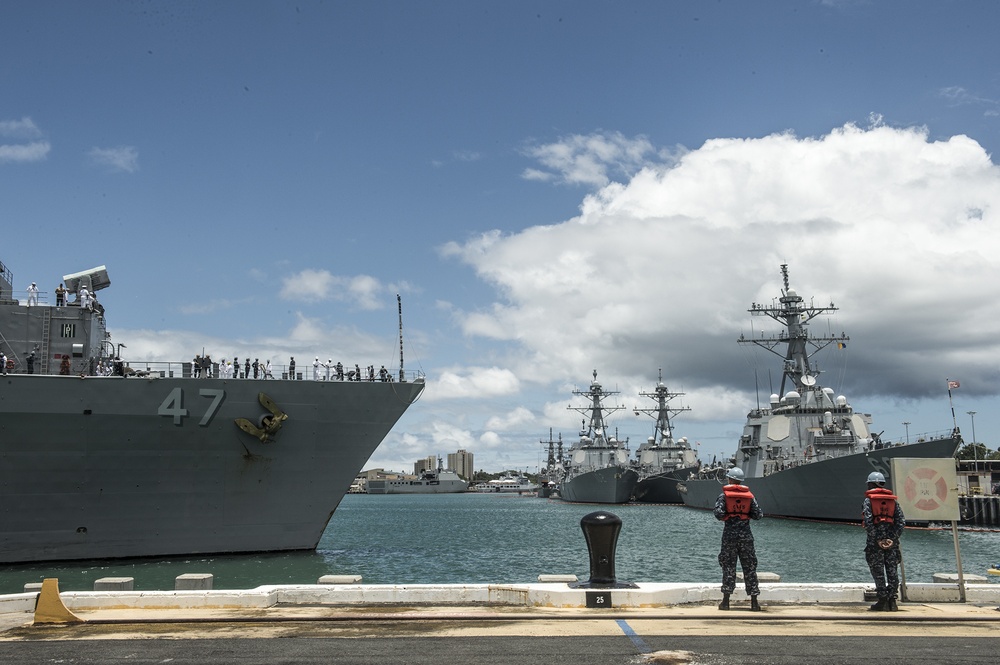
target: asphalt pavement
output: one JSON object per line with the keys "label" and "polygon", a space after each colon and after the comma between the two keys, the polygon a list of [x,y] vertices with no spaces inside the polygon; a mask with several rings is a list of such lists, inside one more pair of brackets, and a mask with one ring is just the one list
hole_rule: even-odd
{"label": "asphalt pavement", "polygon": [[0,663],[137,663],[274,665],[281,663],[436,664],[440,663],[593,664],[642,663],[697,664],[766,663],[780,664],[877,662],[882,663],[985,663],[997,661],[1000,612],[992,605],[969,603],[902,603],[897,613],[870,612],[864,603],[814,604],[767,604],[759,614],[739,608],[723,613],[711,603],[665,607],[606,609],[482,606],[275,606],[270,608],[160,609],[111,608],[76,612],[83,624],[34,625],[29,612],[0,614]]}

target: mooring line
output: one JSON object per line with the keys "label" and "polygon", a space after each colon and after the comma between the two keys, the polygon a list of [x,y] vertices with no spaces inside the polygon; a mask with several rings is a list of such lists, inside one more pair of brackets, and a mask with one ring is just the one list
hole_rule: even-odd
{"label": "mooring line", "polygon": [[629,638],[640,654],[646,654],[651,652],[651,649],[647,643],[628,625],[627,621],[619,618],[616,622],[625,635]]}

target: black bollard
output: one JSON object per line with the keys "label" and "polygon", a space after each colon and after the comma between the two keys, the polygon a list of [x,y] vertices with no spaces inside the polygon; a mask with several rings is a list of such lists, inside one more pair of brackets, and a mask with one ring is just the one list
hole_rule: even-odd
{"label": "black bollard", "polygon": [[587,543],[590,560],[590,579],[586,582],[570,585],[577,588],[636,588],[635,583],[617,583],[615,571],[615,553],[622,522],[618,516],[606,511],[597,511],[584,516],[581,520],[581,526]]}

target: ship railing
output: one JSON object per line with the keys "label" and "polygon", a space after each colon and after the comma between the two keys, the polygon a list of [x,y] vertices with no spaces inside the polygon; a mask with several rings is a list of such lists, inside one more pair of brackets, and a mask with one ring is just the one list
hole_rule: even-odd
{"label": "ship railing", "polygon": [[893,447],[926,442],[950,438],[955,436],[955,431],[950,430],[940,430],[913,434],[909,434],[908,441],[906,437],[901,437],[893,442],[886,438],[881,439],[884,447]]}
{"label": "ship railing", "polygon": [[[244,369],[241,365],[239,376],[222,377],[218,363],[213,363],[210,370],[201,369],[196,370],[192,361],[158,361],[124,361],[126,374],[130,376],[162,378],[227,378],[231,380],[290,380],[313,381],[312,365],[307,367],[297,366],[293,376],[287,365],[271,365],[270,375],[265,376],[264,365],[259,365],[256,379],[251,368],[249,377],[244,376]],[[386,368],[387,374],[381,378],[377,369],[374,374],[374,380],[365,375],[360,380],[349,379],[346,373],[342,382],[346,383],[367,382],[399,382],[400,370]],[[403,377],[404,382],[414,382],[425,378],[423,371],[404,371]],[[337,382],[336,376],[332,375],[327,379],[324,373],[314,380]]]}

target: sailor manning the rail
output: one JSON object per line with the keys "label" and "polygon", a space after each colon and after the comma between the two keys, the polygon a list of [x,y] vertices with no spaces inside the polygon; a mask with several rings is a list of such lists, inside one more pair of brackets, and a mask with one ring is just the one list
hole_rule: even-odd
{"label": "sailor manning the rail", "polygon": [[750,519],[759,520],[764,516],[750,489],[742,484],[746,474],[739,468],[735,467],[728,470],[727,478],[731,482],[724,486],[722,494],[718,497],[714,510],[715,518],[724,522],[720,554],[718,560],[722,570],[722,589],[723,597],[718,607],[722,610],[730,610],[730,596],[735,589],[737,558],[743,570],[746,593],[751,598],[751,611],[761,611],[758,601],[759,589],[757,571],[757,558],[750,523]]}
{"label": "sailor manning the rail", "polygon": [[885,488],[885,476],[879,472],[871,472],[868,477],[862,511],[863,523],[866,533],[865,557],[870,569],[876,588],[877,602],[870,607],[871,611],[898,611],[896,599],[899,585],[898,568],[900,560],[899,540],[905,526],[905,519],[896,496],[889,490]]}

